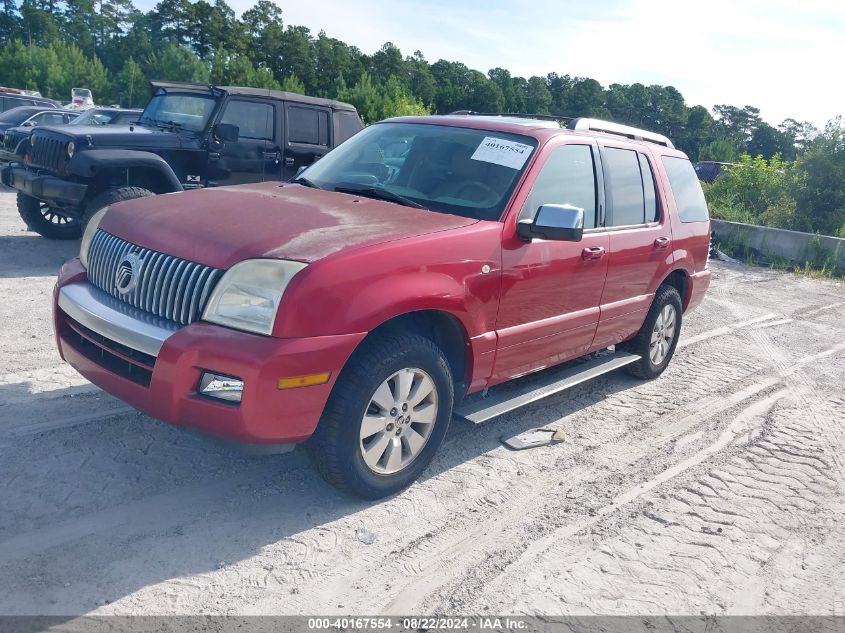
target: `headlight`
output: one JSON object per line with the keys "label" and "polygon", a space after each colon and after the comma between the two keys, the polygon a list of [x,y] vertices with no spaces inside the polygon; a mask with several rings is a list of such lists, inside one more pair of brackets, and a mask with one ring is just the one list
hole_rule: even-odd
{"label": "headlight", "polygon": [[106,206],[98,211],[91,217],[86,226],[83,235],[80,246],[80,260],[84,268],[88,270],[88,255],[91,243],[102,219],[110,207]]}
{"label": "headlight", "polygon": [[271,334],[279,304],[286,287],[295,274],[304,268],[307,264],[292,261],[257,259],[240,262],[229,269],[218,283],[213,291],[203,314],[203,320],[241,330],[267,335]]}
{"label": "headlight", "polygon": [[75,143],[72,141],[67,144],[66,149],[68,157],[71,158],[73,157],[75,149]]}

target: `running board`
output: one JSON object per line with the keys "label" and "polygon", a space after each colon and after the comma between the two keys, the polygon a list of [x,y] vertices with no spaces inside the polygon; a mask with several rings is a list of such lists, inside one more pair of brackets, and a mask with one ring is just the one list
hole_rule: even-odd
{"label": "running board", "polygon": [[521,379],[522,384],[511,386],[506,383],[493,388],[486,397],[470,396],[459,407],[454,410],[454,414],[476,424],[481,423],[493,418],[567,389],[640,360],[640,356],[623,352],[617,352],[580,361],[576,364],[568,364],[563,367],[544,371],[536,377]]}

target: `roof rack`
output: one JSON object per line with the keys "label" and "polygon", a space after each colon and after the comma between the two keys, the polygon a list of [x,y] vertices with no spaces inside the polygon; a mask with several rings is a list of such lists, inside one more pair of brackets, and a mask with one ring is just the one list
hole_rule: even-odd
{"label": "roof rack", "polygon": [[468,110],[459,110],[448,113],[449,115],[464,116],[480,116],[503,117],[509,117],[531,119],[560,122],[561,121],[569,122],[574,119],[573,117],[558,115],[530,114],[531,113],[495,112],[480,112]]}
{"label": "roof rack", "polygon": [[666,136],[656,133],[629,126],[592,118],[579,117],[569,121],[566,128],[575,131],[593,131],[622,136],[635,140],[649,142],[665,146],[669,148],[674,148],[673,144]]}

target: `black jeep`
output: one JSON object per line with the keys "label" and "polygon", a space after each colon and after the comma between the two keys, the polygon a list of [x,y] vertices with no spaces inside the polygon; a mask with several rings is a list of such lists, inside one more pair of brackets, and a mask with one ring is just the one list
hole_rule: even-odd
{"label": "black jeep", "polygon": [[1,170],[2,183],[18,191],[18,212],[31,230],[52,239],[78,239],[86,222],[99,208],[122,200],[201,187],[290,179],[301,166],[308,165],[364,127],[354,107],[341,102],[264,89],[169,82],[152,82],[153,95],[136,123],[126,126],[90,126],[38,127],[14,149],[19,161]]}

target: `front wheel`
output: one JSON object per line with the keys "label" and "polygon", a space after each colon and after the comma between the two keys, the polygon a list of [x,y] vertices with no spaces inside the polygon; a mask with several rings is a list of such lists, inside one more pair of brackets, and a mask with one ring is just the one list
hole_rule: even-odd
{"label": "front wheel", "polygon": [[120,202],[155,195],[152,191],[139,187],[127,186],[118,188],[106,190],[98,194],[91,199],[86,206],[81,222],[83,230],[93,216],[98,211],[104,207]]}
{"label": "front wheel", "polygon": [[454,390],[449,366],[441,350],[429,339],[421,335],[397,333],[379,336],[366,342],[355,352],[338,378],[315,433],[307,444],[312,459],[322,476],[338,488],[368,499],[376,499],[398,492],[419,477],[442,442],[451,418]]}
{"label": "front wheel", "polygon": [[61,240],[67,240],[80,239],[82,232],[82,225],[79,219],[68,216],[63,212],[36,198],[22,193],[17,193],[17,207],[20,216],[30,230],[50,239]]}
{"label": "front wheel", "polygon": [[666,369],[676,349],[682,321],[682,304],[680,296],[676,288],[664,285],[660,287],[655,295],[652,305],[638,334],[631,340],[616,346],[625,351],[639,355],[640,360],[625,367],[627,372],[637,377],[647,379],[656,378]]}

